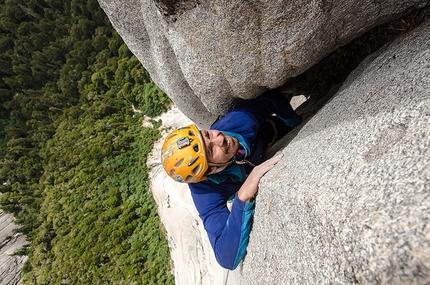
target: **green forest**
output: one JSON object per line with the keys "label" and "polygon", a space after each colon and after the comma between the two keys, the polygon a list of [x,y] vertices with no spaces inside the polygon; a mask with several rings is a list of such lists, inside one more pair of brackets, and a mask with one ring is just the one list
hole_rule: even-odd
{"label": "green forest", "polygon": [[[150,192],[146,159],[155,142],[160,136],[158,129],[142,127],[142,115],[154,116],[166,111],[170,101],[151,79],[148,73],[119,37],[96,0],[81,1],[45,0],[0,0],[1,7],[0,44],[1,52],[0,103],[0,209],[13,214],[30,244],[17,253],[29,257],[23,268],[22,278],[25,284],[174,284],[169,251],[164,229],[157,214],[156,205]],[[155,127],[161,126],[161,121],[152,121]]]}

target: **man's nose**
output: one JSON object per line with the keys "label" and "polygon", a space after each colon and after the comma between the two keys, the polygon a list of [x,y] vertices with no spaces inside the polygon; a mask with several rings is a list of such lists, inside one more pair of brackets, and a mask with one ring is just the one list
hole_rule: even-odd
{"label": "man's nose", "polygon": [[211,140],[213,144],[220,146],[222,146],[224,141],[224,137],[223,137],[220,132],[217,136],[211,137],[213,138]]}

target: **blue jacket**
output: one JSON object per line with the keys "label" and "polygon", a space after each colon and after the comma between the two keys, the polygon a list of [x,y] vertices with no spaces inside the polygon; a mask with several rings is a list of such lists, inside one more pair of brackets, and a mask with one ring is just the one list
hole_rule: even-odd
{"label": "blue jacket", "polygon": [[[193,200],[201,218],[218,262],[222,267],[232,270],[236,268],[246,253],[246,248],[248,244],[255,202],[244,202],[236,197],[233,202],[231,212],[227,209],[227,202],[230,198],[235,196],[248,174],[253,170],[248,164],[242,165],[236,164],[217,174],[215,179],[211,179],[212,175],[202,182],[189,184]],[[256,165],[261,164],[264,151],[261,139],[258,135],[258,131],[263,122],[274,113],[288,125],[293,127],[301,123],[301,119],[295,112],[284,95],[277,90],[270,90],[255,99],[248,101],[240,107],[234,110],[215,123],[210,129],[236,134],[249,151],[246,159]]]}

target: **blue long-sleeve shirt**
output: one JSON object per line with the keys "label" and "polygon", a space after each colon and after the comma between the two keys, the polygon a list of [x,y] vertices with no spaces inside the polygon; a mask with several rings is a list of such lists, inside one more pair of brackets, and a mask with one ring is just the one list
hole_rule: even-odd
{"label": "blue long-sleeve shirt", "polygon": [[[244,202],[237,198],[233,202],[231,213],[227,207],[227,201],[236,194],[248,175],[253,170],[248,164],[236,165],[216,174],[218,179],[208,179],[202,182],[189,184],[191,194],[200,217],[207,232],[217,260],[222,267],[232,270],[236,268],[246,253],[254,209],[254,202]],[[295,113],[286,97],[279,90],[272,90],[266,92],[258,98],[251,100],[229,113],[214,124],[211,129],[237,134],[250,151],[246,159],[255,165],[261,164],[264,152],[262,141],[258,134],[259,127],[274,113],[288,125],[293,127],[301,123],[301,118]],[[232,171],[240,175],[229,175]]]}

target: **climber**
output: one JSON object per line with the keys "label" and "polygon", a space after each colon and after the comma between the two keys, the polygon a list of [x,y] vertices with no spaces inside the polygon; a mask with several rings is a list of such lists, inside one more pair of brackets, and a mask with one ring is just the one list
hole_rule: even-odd
{"label": "climber", "polygon": [[[162,147],[161,156],[163,166],[168,175],[177,181],[188,183],[194,203],[202,220],[217,260],[222,267],[232,270],[236,268],[246,253],[254,209],[254,198],[257,192],[260,179],[268,171],[281,159],[282,155],[278,155],[262,163],[264,151],[294,127],[300,124],[309,113],[298,116],[289,103],[288,99],[279,90],[270,90],[255,99],[246,102],[214,123],[209,130],[200,130],[194,125],[187,126],[171,132],[166,138]],[[233,198],[231,213],[227,206],[227,202]]]}

